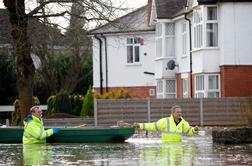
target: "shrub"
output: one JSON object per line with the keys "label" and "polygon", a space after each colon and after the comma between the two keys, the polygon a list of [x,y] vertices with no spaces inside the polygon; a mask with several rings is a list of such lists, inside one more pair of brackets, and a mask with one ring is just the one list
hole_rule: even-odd
{"label": "shrub", "polygon": [[71,105],[72,107],[71,114],[78,116],[79,116],[82,109],[83,102],[84,98],[82,95],[73,95],[71,96],[70,97]]}
{"label": "shrub", "polygon": [[68,96],[67,92],[62,92],[58,94],[57,94],[55,99],[54,106],[54,112],[57,113],[69,113],[71,110],[71,105],[69,95]]}
{"label": "shrub", "polygon": [[92,91],[91,86],[90,86],[84,98],[82,109],[80,115],[81,116],[93,116],[94,112],[94,97]]}
{"label": "shrub", "polygon": [[[14,106],[14,111],[12,113],[11,126],[16,126],[21,124],[22,123],[21,120],[21,112],[20,108],[19,99],[16,99],[13,104]],[[34,96],[32,99],[32,105],[40,105],[40,101],[39,101],[38,97]]]}
{"label": "shrub", "polygon": [[56,96],[52,95],[54,96],[50,96],[47,100],[47,109],[45,113],[44,114],[45,117],[47,117],[51,115],[55,112],[54,109],[55,100]]}

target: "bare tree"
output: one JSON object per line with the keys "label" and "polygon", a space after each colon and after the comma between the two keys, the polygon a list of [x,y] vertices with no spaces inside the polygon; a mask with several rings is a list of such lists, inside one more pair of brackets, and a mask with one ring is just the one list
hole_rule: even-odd
{"label": "bare tree", "polygon": [[[86,21],[93,21],[97,20],[104,21],[109,21],[115,17],[115,13],[119,8],[114,6],[111,0],[37,0],[31,0],[28,2],[33,4],[34,8],[28,10],[28,8],[25,3],[25,0],[3,0],[4,4],[7,9],[9,13],[9,18],[12,26],[11,33],[14,41],[15,47],[15,51],[17,59],[18,81],[18,87],[20,104],[21,114],[21,119],[24,119],[28,112],[32,104],[33,89],[34,77],[35,68],[31,56],[31,45],[29,42],[29,38],[30,34],[27,33],[28,27],[28,21],[32,18],[41,18],[45,21],[47,17],[56,17],[68,15],[72,15],[69,11],[69,7],[72,3],[76,3],[83,8],[83,13],[76,13],[76,15]],[[62,10],[51,10],[52,5],[58,5]]]}

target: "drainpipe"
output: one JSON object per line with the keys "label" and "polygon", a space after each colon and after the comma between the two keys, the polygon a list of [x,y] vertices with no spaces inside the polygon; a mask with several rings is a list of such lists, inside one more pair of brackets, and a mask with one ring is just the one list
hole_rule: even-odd
{"label": "drainpipe", "polygon": [[193,98],[192,87],[193,87],[192,84],[192,41],[191,26],[191,20],[187,18],[187,15],[192,12],[192,10],[188,12],[186,12],[184,16],[185,16],[185,20],[187,20],[189,24],[189,40],[190,54],[190,97]]}
{"label": "drainpipe", "polygon": [[98,37],[96,36],[98,35],[94,35],[94,36],[99,42],[99,55],[100,69],[100,93],[102,96],[103,92],[103,79],[102,64],[102,40]]}
{"label": "drainpipe", "polygon": [[103,38],[105,43],[104,42],[105,52],[105,67],[106,77],[105,75],[106,79],[106,92],[108,92],[108,63],[107,48],[107,39],[104,35],[100,36]]}

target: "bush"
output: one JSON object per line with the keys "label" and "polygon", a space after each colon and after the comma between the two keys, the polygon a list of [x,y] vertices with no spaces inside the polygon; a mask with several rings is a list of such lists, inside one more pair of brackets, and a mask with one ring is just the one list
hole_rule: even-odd
{"label": "bush", "polygon": [[84,98],[82,109],[80,115],[81,116],[93,116],[94,112],[94,97],[92,91],[91,86],[90,86]]}
{"label": "bush", "polygon": [[51,115],[55,112],[54,109],[55,100],[56,96],[50,96],[47,100],[47,109],[45,113],[44,114],[45,117],[47,117]]}
{"label": "bush", "polygon": [[[16,99],[13,104],[14,106],[14,112],[12,112],[12,115],[11,126],[14,126],[21,125],[21,113],[20,108],[19,99]],[[39,100],[35,95],[32,99],[32,105],[40,105],[40,101]]]}
{"label": "bush", "polygon": [[71,114],[78,116],[79,116],[82,109],[83,102],[84,98],[82,95],[73,95],[71,96],[70,97],[71,105],[72,107]]}
{"label": "bush", "polygon": [[58,94],[57,94],[55,99],[54,106],[54,112],[57,113],[70,113],[71,111],[71,104],[69,96],[66,92],[62,92]]}

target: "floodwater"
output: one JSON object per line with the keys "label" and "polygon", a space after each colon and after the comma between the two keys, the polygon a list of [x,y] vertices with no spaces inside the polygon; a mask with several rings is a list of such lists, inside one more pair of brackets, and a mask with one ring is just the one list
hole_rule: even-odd
{"label": "floodwater", "polygon": [[198,166],[237,165],[245,165],[249,166],[252,165],[252,144],[239,144],[233,145],[213,144],[211,135],[205,135],[207,136],[184,137],[182,143],[164,144],[161,142],[160,138],[136,138],[134,137],[129,139],[124,143],[92,143],[70,144],[55,144],[33,145],[11,144],[0,144],[0,165],[60,165],[87,165],[94,166],[123,166],[127,165],[132,166],[146,165],[153,166],[165,166],[169,165],[180,166],[194,165]]}

